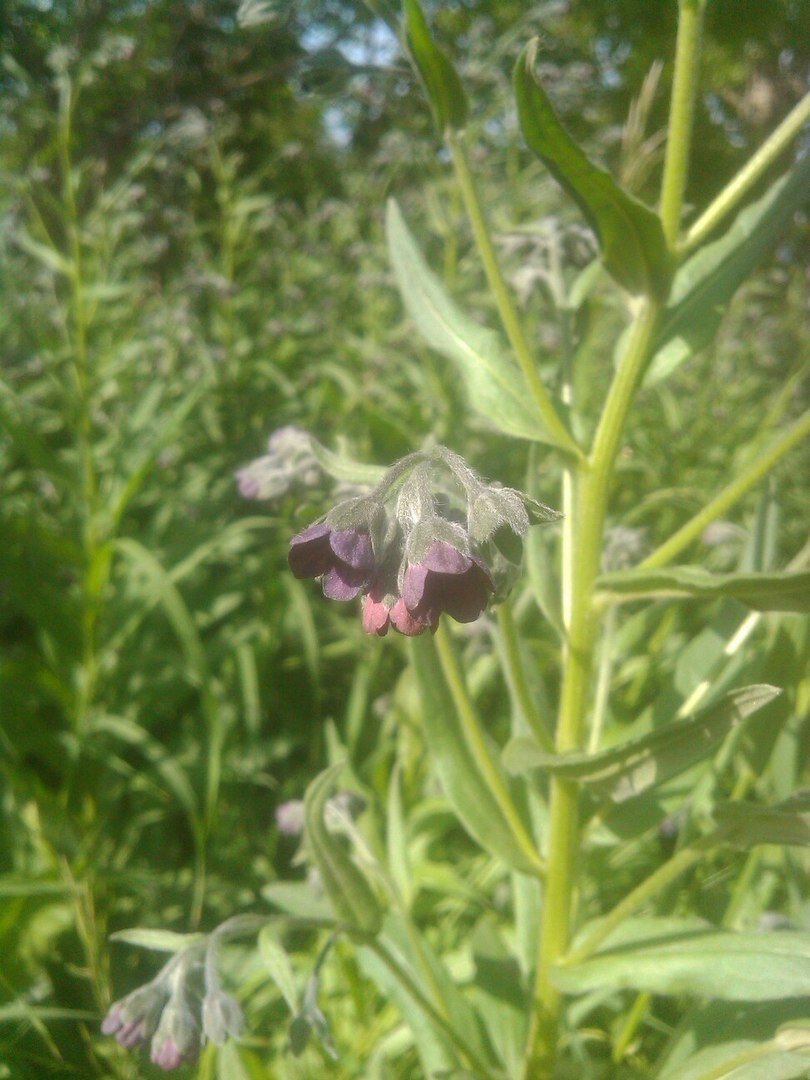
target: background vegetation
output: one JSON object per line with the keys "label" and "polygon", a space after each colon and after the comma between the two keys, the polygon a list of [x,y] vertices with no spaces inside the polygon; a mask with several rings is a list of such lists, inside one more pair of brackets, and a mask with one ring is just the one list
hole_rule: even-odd
{"label": "background vegetation", "polygon": [[[521,487],[523,462],[514,445],[467,416],[462,386],[440,358],[416,341],[392,283],[381,229],[386,195],[396,194],[450,290],[484,321],[491,314],[465,220],[423,98],[386,24],[364,6],[338,1],[245,4],[171,1],[11,2],[3,14],[0,131],[2,233],[0,419],[0,956],[0,1078],[141,1076],[150,1070],[96,1033],[108,1000],[151,976],[154,959],[107,940],[121,926],[209,927],[237,910],[261,910],[269,882],[302,876],[294,841],[278,833],[274,808],[301,793],[338,743],[347,746],[373,824],[398,761],[418,887],[415,910],[462,982],[470,964],[464,943],[483,912],[499,918],[499,873],[458,828],[438,793],[417,727],[417,708],[398,642],[364,639],[356,612],[330,605],[284,571],[287,539],[330,503],[332,482],[292,490],[264,507],[240,500],[232,476],[280,425],[298,424],[359,459],[383,465],[434,437],[466,455],[482,473]],[[544,77],[569,128],[637,194],[654,200],[674,38],[675,4],[634,1],[469,2],[435,11],[436,32],[456,57],[473,103],[474,164],[496,232],[500,255],[552,385],[570,334],[576,335],[579,398],[601,400],[619,315],[599,290],[574,328],[556,306],[549,268],[559,256],[572,278],[595,254],[589,231],[518,140],[508,72],[531,34],[544,35]],[[619,540],[645,548],[662,541],[800,408],[800,378],[807,365],[807,217],[800,216],[736,297],[713,345],[638,399],[612,502]],[[808,8],[800,0],[713,0],[708,9],[706,53],[688,201],[702,207],[804,93],[810,59]],[[286,1013],[261,956],[246,952],[232,961],[252,1018],[247,1052],[218,1062],[223,1076],[419,1076],[416,1058],[398,1019],[348,953],[337,951],[320,995],[341,1055],[335,1064],[321,1047],[285,1058]],[[623,733],[673,685],[685,693],[703,677],[743,615],[716,602],[620,615],[609,726]],[[808,452],[799,450],[692,553],[711,570],[781,567],[805,542]],[[807,926],[807,863],[765,850],[752,865],[742,853],[695,873],[673,905],[752,926],[767,911]],[[807,683],[735,761],[720,786],[752,783],[793,784],[808,764],[795,726],[774,749],[780,719],[807,711]],[[794,684],[807,656],[807,624],[794,616],[760,619],[752,629],[758,680]],[[604,862],[618,896],[659,862],[669,837],[635,829],[633,842]],[[472,685],[497,728],[508,715],[508,698],[484,652],[485,621],[465,641]],[[534,612],[521,627],[545,694],[554,699],[557,640]],[[666,1002],[652,1014],[652,1045],[660,1052],[678,1017]],[[558,461],[550,450],[541,497],[558,506]],[[288,942],[306,977],[315,951],[305,934]],[[650,1064],[630,1048],[627,1076]]]}

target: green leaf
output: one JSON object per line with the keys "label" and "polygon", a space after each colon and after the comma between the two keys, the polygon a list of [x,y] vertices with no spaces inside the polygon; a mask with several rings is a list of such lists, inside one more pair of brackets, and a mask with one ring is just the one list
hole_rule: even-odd
{"label": "green leaf", "polygon": [[699,568],[683,566],[657,570],[622,570],[601,575],[596,585],[606,600],[633,600],[639,597],[704,598],[727,597],[735,599],[755,610],[806,612],[810,611],[810,571],[771,573],[712,574]]}
{"label": "green leaf", "polygon": [[430,346],[454,363],[467,388],[470,402],[474,409],[505,434],[557,445],[555,439],[546,431],[543,419],[525,385],[521,374],[496,333],[475,323],[451,300],[440,281],[430,269],[406,225],[396,201],[389,199],[386,221],[390,260],[405,306],[416,327]]}
{"label": "green leaf", "polygon": [[810,158],[804,158],[787,174],[775,182],[763,196],[742,211],[731,226],[719,239],[700,248],[678,271],[674,279],[669,303],[663,317],[654,356],[646,371],[643,385],[650,386],[669,376],[681,363],[711,342],[717,331],[728,302],[741,284],[773,246],[796,212],[810,197]]}
{"label": "green leaf", "polygon": [[765,1001],[805,995],[810,984],[810,934],[790,931],[736,933],[717,930],[696,920],[683,921],[672,919],[641,918],[628,921],[607,939],[605,947],[589,959],[577,965],[558,965],[552,972],[553,981],[564,992],[577,994],[599,989],[635,989],[660,994],[707,996],[729,1001]]}
{"label": "green leaf", "polygon": [[714,817],[723,834],[724,841],[746,850],[755,844],[768,843],[810,847],[810,788],[796,793],[789,799],[771,806],[760,806],[748,803],[736,802],[720,803],[714,810]]}
{"label": "green leaf", "polygon": [[[433,641],[425,635],[409,640],[411,661],[419,688],[426,741],[444,792],[465,828],[484,849],[523,872],[537,875],[537,864],[532,861],[523,845],[519,843],[498,799],[466,737],[442,670]],[[486,743],[492,769],[509,797],[508,779],[499,768],[496,748]],[[513,811],[528,837],[532,834],[519,812],[517,803],[513,803]]]}
{"label": "green leaf", "polygon": [[328,832],[324,820],[325,803],[344,764],[340,762],[323,772],[309,785],[305,797],[305,835],[313,859],[321,875],[325,891],[329,897],[339,919],[361,932],[374,935],[379,931],[382,920],[381,908],[365,877],[352,861],[338,837]]}
{"label": "green leaf", "polygon": [[260,932],[258,938],[258,952],[266,970],[279,989],[293,1015],[297,1014],[300,1005],[293,970],[288,954],[279,941],[274,927],[266,926]]}
{"label": "green leaf", "polygon": [[173,932],[168,930],[144,928],[132,928],[118,931],[110,935],[111,940],[120,942],[156,951],[174,953],[186,948],[203,940],[204,935],[199,933],[185,934]]}
{"label": "green leaf", "polygon": [[[785,1052],[784,1046],[779,1046],[779,1031],[788,1031],[807,1015],[806,998],[747,1004],[742,1007],[735,1003],[716,1001],[701,1004],[700,1010],[690,1013],[669,1042],[665,1057],[656,1073],[656,1080],[705,1080],[716,1069],[715,1076],[726,1075],[720,1070],[729,1065],[737,1056],[750,1052],[759,1052],[756,1058],[745,1065],[744,1071],[728,1072],[728,1080],[780,1080],[807,1077],[808,1062],[798,1054]],[[762,1043],[773,1043],[775,1032],[778,1038],[771,1053],[762,1053]]]}
{"label": "green leaf", "polygon": [[261,890],[262,897],[286,915],[306,921],[329,923],[335,921],[334,911],[327,897],[316,894],[308,883],[302,881],[298,882],[276,881],[264,885]]}
{"label": "green leaf", "polygon": [[465,126],[468,116],[468,106],[463,86],[453,65],[446,55],[435,43],[418,0],[404,0],[404,29],[407,48],[424,85],[439,132],[449,129],[457,130]]}
{"label": "green leaf", "polygon": [[521,737],[510,740],[505,749],[503,759],[507,770],[516,773],[539,767],[555,775],[587,784],[600,796],[619,803],[631,798],[696,764],[719,746],[729,731],[781,693],[778,688],[762,684],[733,691],[716,704],[688,720],[672,722],[646,735],[593,755],[574,753],[559,755],[546,753],[531,737]]}
{"label": "green leaf", "polygon": [[347,454],[342,448],[337,452],[331,451],[310,434],[309,439],[312,452],[321,468],[333,479],[350,484],[375,486],[379,482],[386,470],[382,467],[370,465],[356,461]]}
{"label": "green leaf", "polygon": [[533,70],[540,40],[535,38],[526,47],[517,62],[514,73],[514,86],[520,125],[527,144],[541,159],[555,178],[579,206],[598,238],[605,267],[621,285],[631,293],[647,293],[663,301],[667,296],[671,279],[671,260],[659,217],[646,206],[623,190],[608,172],[592,163],[563,127],[547,95],[537,81]]}

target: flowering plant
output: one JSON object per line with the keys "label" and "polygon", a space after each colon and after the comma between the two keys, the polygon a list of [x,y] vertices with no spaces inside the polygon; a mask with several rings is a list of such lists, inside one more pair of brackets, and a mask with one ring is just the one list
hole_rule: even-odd
{"label": "flowering plant", "polygon": [[[672,1041],[658,1048],[657,1077],[721,1077],[765,1060],[783,1077],[804,1075],[809,1040],[795,1003],[810,981],[808,933],[737,926],[735,900],[713,920],[683,917],[668,888],[725,852],[759,844],[808,845],[808,793],[792,789],[766,805],[750,769],[726,791],[719,779],[755,714],[795,725],[776,700],[784,687],[745,680],[735,660],[759,620],[809,609],[806,548],[781,572],[761,564],[722,574],[672,564],[810,431],[810,413],[802,415],[675,532],[646,555],[640,530],[608,527],[613,487],[636,392],[663,381],[716,331],[718,309],[803,197],[807,160],[743,209],[743,200],[796,132],[805,103],[742,172],[685,230],[683,220],[704,0],[682,0],[659,212],[646,205],[590,160],[562,126],[536,73],[539,43],[527,44],[513,72],[518,118],[525,142],[582,211],[598,242],[599,258],[573,279],[550,259],[548,269],[567,332],[596,289],[607,289],[626,318],[610,383],[594,419],[580,406],[570,354],[553,384],[540,370],[501,269],[464,144],[469,109],[460,77],[434,41],[418,0],[405,0],[404,36],[446,147],[505,338],[468,318],[427,264],[396,202],[388,204],[387,231],[392,265],[407,313],[429,346],[455,366],[466,387],[470,407],[501,435],[528,443],[529,489],[535,490],[540,445],[559,473],[562,516],[517,489],[485,481],[456,453],[440,445],[412,452],[298,532],[289,542],[288,565],[297,579],[318,578],[327,600],[360,601],[362,629],[373,639],[393,629],[406,638],[409,681],[402,709],[419,727],[445,807],[473,845],[489,890],[456,887],[472,939],[468,949],[448,958],[419,904],[436,883],[421,843],[422,877],[412,867],[398,771],[392,775],[386,806],[356,817],[331,797],[340,777],[353,771],[335,736],[331,766],[312,781],[304,799],[302,858],[311,874],[294,894],[266,891],[276,910],[265,922],[315,930],[322,943],[302,995],[292,982],[273,938],[270,966],[292,1014],[288,1044],[296,1054],[316,1034],[327,1058],[337,1052],[316,997],[335,943],[347,942],[364,974],[397,1009],[424,1076],[503,1080],[634,1075],[637,1055],[652,1076],[655,1033],[668,1023]],[[719,599],[748,608],[693,684],[667,687],[606,744],[605,732],[621,605],[632,602],[657,613],[661,604]],[[241,1031],[240,1007],[218,989],[208,953],[205,997],[188,990],[200,946],[191,942],[154,982],[114,1005],[104,1025],[126,1047],[151,1037],[153,1061],[167,1069],[198,1052],[201,1035],[216,1043]],[[305,431],[285,429],[271,437],[268,454],[236,474],[247,498],[276,498],[294,483],[317,489],[319,468],[344,481],[353,464],[333,459]],[[500,670],[510,698],[508,733],[489,729],[475,650],[451,628],[481,619],[497,646],[481,663]],[[556,641],[559,678],[547,685],[520,631],[529,607],[539,609]],[[669,999],[703,999],[720,1037],[702,1036],[688,1007],[671,1023]],[[726,1002],[778,1002],[763,1022],[763,1038],[748,1038],[745,1011],[731,1016]],[[527,538],[530,586],[513,603],[508,595],[521,570],[510,541]],[[632,629],[640,663],[657,626],[652,618]],[[612,872],[637,855],[641,871],[614,889]],[[560,518],[558,549],[529,526]],[[278,825],[286,833],[296,832],[288,804]],[[369,651],[392,646],[367,639]],[[734,896],[747,887],[741,872]]]}

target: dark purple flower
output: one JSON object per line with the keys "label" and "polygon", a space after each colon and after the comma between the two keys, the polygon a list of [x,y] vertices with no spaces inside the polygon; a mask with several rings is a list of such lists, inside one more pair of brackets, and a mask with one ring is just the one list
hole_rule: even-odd
{"label": "dark purple flower", "polygon": [[494,590],[494,584],[486,564],[477,556],[464,554],[447,541],[433,540],[424,556],[418,562],[407,565],[402,586],[402,599],[409,615],[419,620],[426,620],[425,626],[434,624],[443,611],[458,622],[472,622],[482,614]]}
{"label": "dark purple flower", "polygon": [[323,594],[329,598],[344,601],[351,600],[369,585],[374,567],[374,558],[370,536],[367,532],[354,529],[334,530],[322,522],[309,526],[291,540],[288,556],[288,562],[293,573],[297,578],[322,577]]}

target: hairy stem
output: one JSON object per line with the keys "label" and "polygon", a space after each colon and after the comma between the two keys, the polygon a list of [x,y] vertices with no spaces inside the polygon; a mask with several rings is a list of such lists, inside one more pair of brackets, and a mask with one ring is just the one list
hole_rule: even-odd
{"label": "hairy stem", "polygon": [[498,263],[483,209],[462,143],[454,134],[448,133],[447,138],[456,177],[487,279],[503,325],[530,392],[547,429],[556,444],[570,456],[580,460],[583,454],[558,414],[548,393],[539,376],[536,361],[530,348]]}
{"label": "hairy stem", "polygon": [[668,564],[693,541],[698,538],[706,526],[728,510],[776,465],[789,451],[810,434],[810,410],[808,410],[699,512],[639,564],[639,569],[653,569]]}
{"label": "hairy stem", "polygon": [[661,215],[665,236],[672,249],[677,245],[681,213],[688,175],[688,166],[698,81],[697,75],[700,53],[701,32],[706,0],[680,0],[674,73],[661,199]]}
{"label": "hairy stem", "polygon": [[727,215],[737,207],[745,196],[776,159],[783,153],[810,118],[810,92],[791,111],[731,181],[689,228],[681,250],[685,255],[699,245]]}

